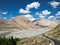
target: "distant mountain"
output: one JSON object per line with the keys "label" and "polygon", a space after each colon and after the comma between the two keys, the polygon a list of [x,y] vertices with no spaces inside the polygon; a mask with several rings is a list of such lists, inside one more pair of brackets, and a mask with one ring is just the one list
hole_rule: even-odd
{"label": "distant mountain", "polygon": [[58,24],[55,28],[45,33],[44,35],[53,39],[58,40],[60,41],[60,24]]}
{"label": "distant mountain", "polygon": [[13,22],[5,20],[0,18],[0,28],[17,28]]}
{"label": "distant mountain", "polygon": [[9,27],[10,26],[7,20],[1,19],[0,20],[0,27]]}
{"label": "distant mountain", "polygon": [[0,27],[6,27],[4,26],[8,23],[5,22],[8,22],[3,19],[0,19]]}
{"label": "distant mountain", "polygon": [[17,17],[12,19],[11,21],[16,24],[16,26],[20,28],[21,29],[40,29],[36,26],[29,20],[25,17],[23,16],[17,16]]}
{"label": "distant mountain", "polygon": [[34,21],[33,20],[33,24],[42,28],[55,28],[58,24],[56,22],[45,19],[38,19]]}
{"label": "distant mountain", "polygon": [[0,19],[0,28],[17,28],[22,30],[25,29],[23,30],[28,29],[26,30],[30,29],[28,30],[33,29],[40,29],[43,28],[41,29],[45,28],[47,29],[48,28],[55,28],[58,24],[55,22],[45,19],[39,19],[35,20],[32,22],[29,20],[27,20],[29,19],[23,16],[18,16],[14,18],[13,18],[10,20],[8,20]]}
{"label": "distant mountain", "polygon": [[59,24],[53,29],[56,30],[60,30],[60,24]]}
{"label": "distant mountain", "polygon": [[59,20],[55,22],[59,23],[57,24],[60,24],[60,20]]}

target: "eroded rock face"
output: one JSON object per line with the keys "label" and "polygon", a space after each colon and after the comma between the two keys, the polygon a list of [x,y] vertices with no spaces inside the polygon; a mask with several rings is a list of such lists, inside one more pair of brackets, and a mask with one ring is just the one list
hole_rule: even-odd
{"label": "eroded rock face", "polygon": [[6,25],[6,21],[4,19],[0,19],[0,27],[5,26]]}
{"label": "eroded rock face", "polygon": [[21,29],[40,29],[36,26],[30,21],[25,17],[23,16],[19,16],[17,17],[12,19],[11,21],[15,23],[17,27],[19,27]]}
{"label": "eroded rock face", "polygon": [[23,16],[17,16],[17,17],[7,21],[8,20],[0,19],[0,27],[3,28],[13,28],[26,29],[39,29],[39,27],[37,27],[30,21],[25,17]]}
{"label": "eroded rock face", "polygon": [[2,29],[5,28],[3,29],[8,28],[17,28],[13,22],[2,19],[0,19],[0,29]]}
{"label": "eroded rock face", "polygon": [[49,28],[47,27],[54,28],[58,25],[56,22],[55,22],[45,19],[39,19],[35,21],[32,23],[43,28],[44,27]]}
{"label": "eroded rock face", "polygon": [[29,30],[32,29],[36,29],[47,28],[45,29],[50,28],[55,28],[58,24],[55,22],[45,19],[37,19],[37,20],[32,22],[29,20],[27,20],[29,19],[23,16],[18,16],[14,18],[13,18],[10,20],[8,20],[0,19],[0,27],[6,28],[4,27],[11,28],[18,28],[22,30],[25,29]]}

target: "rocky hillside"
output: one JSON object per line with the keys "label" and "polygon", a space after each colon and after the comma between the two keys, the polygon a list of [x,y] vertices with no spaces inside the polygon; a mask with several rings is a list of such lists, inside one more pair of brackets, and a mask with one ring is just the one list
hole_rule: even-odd
{"label": "rocky hillside", "polygon": [[60,23],[59,25],[54,28],[54,29],[50,31],[45,33],[45,35],[49,37],[60,41]]}
{"label": "rocky hillside", "polygon": [[24,38],[17,42],[17,45],[52,45],[52,42],[49,40],[39,35],[40,36],[29,37],[31,38]]}
{"label": "rocky hillside", "polygon": [[13,22],[2,19],[0,19],[0,29],[1,29],[5,28],[3,29],[8,28],[19,28],[17,27],[16,27],[14,23]]}
{"label": "rocky hillside", "polygon": [[16,24],[16,26],[20,28],[21,29],[40,29],[36,26],[30,21],[25,17],[23,16],[17,16],[17,17],[12,19],[11,21]]}
{"label": "rocky hillside", "polygon": [[45,19],[38,19],[32,22],[34,23],[32,24],[36,24],[35,25],[40,27],[43,28],[55,28],[58,24],[55,22]]}
{"label": "rocky hillside", "polygon": [[0,19],[0,27],[4,27],[8,24],[5,22],[8,22],[3,19]]}
{"label": "rocky hillside", "polygon": [[58,24],[55,22],[45,19],[39,19],[35,20],[32,22],[29,20],[27,20],[29,19],[23,16],[18,16],[14,18],[11,18],[13,19],[6,21],[8,20],[0,19],[0,29],[1,27],[6,28],[4,27],[13,28],[18,28],[22,30],[23,28],[24,30],[27,29],[27,30],[30,29],[28,30],[32,29],[36,29],[47,28],[45,29],[49,28],[47,29],[51,28],[55,28]]}

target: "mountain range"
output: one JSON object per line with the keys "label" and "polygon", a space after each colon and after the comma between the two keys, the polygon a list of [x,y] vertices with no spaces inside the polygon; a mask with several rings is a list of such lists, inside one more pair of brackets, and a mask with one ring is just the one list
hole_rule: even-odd
{"label": "mountain range", "polygon": [[0,18],[0,28],[14,28],[23,30],[24,29],[28,29],[26,30],[30,29],[28,30],[35,29],[48,28],[54,28],[59,24],[57,23],[56,22],[45,19],[37,19],[33,21],[27,20],[29,19],[23,16],[18,16],[14,18],[13,18],[10,20],[5,20]]}

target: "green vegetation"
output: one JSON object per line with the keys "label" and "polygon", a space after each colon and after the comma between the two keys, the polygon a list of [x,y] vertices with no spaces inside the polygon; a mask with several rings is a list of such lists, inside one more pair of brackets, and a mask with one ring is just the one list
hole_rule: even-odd
{"label": "green vegetation", "polygon": [[51,38],[55,39],[60,40],[60,23],[56,28],[50,31],[45,33],[45,35]]}
{"label": "green vegetation", "polygon": [[4,38],[6,37],[1,38],[0,36],[0,45],[16,45],[17,43],[18,40],[19,42],[19,38],[14,38],[13,40],[13,37],[9,38]]}

